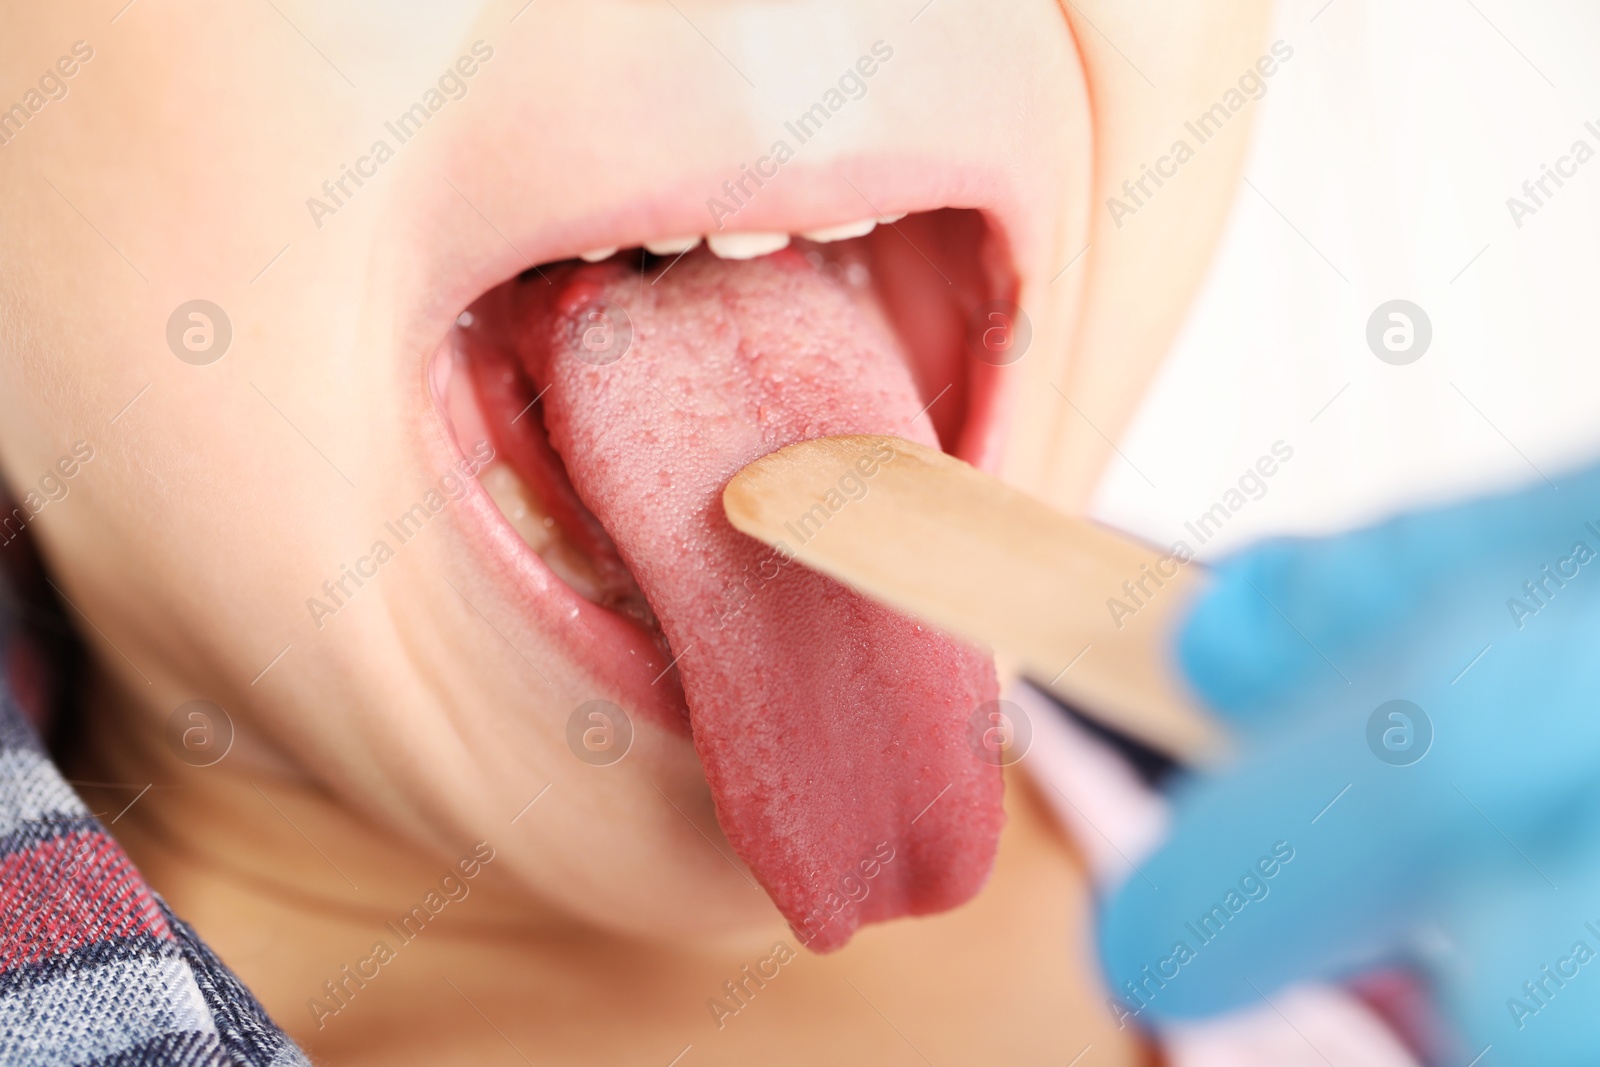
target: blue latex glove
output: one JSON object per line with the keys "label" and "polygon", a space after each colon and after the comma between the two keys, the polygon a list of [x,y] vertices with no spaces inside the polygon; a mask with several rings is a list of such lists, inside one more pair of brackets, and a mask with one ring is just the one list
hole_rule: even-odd
{"label": "blue latex glove", "polygon": [[1180,634],[1178,656],[1195,690],[1237,727],[1242,751],[1228,767],[1187,780],[1179,790],[1171,838],[1108,902],[1101,921],[1101,950],[1116,1012],[1129,1022],[1147,1026],[1263,1003],[1295,979],[1338,978],[1382,965],[1408,965],[1427,977],[1460,1045],[1448,1054],[1462,1066],[1492,1045],[1477,1066],[1600,1064],[1600,467],[1506,495],[1413,513],[1334,538],[1267,541],[1224,562]]}

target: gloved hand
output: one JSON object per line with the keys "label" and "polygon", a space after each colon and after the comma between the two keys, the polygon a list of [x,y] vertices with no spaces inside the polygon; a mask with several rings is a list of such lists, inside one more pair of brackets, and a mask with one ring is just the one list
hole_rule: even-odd
{"label": "gloved hand", "polygon": [[1145,1027],[1262,1003],[1296,980],[1338,978],[1384,965],[1409,965],[1427,979],[1459,1043],[1446,1062],[1483,1066],[1600,1063],[1600,467],[1513,493],[1410,513],[1372,527],[1333,537],[1269,541],[1226,560],[1180,632],[1177,658],[1196,692],[1236,727],[1241,750],[1231,765],[1193,777],[1178,790],[1171,838],[1108,901],[1101,920],[1101,955],[1119,1016]]}

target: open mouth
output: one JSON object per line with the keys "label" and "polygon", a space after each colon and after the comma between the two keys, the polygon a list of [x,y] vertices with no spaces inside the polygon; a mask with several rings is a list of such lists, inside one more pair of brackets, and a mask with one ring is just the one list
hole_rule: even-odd
{"label": "open mouth", "polygon": [[[886,610],[731,529],[720,509],[720,491],[732,475],[755,458],[800,440],[845,433],[895,434],[981,461],[998,417],[1000,368],[972,356],[973,319],[989,302],[1015,299],[1017,285],[1000,232],[981,211],[943,207],[894,219],[864,219],[800,233],[731,233],[702,238],[641,234],[637,247],[601,249],[533,267],[483,293],[461,314],[435,361],[432,378],[465,454],[487,439],[496,456],[477,476],[500,513],[496,541],[562,619],[567,639],[607,692],[695,741],[725,834],[804,943],[821,952],[842,946],[861,923],[952,908],[977,893],[991,868],[1002,819],[1000,771],[974,751],[969,726],[975,708],[997,694],[988,656]],[[870,492],[870,467],[893,458],[864,457],[859,492]]]}

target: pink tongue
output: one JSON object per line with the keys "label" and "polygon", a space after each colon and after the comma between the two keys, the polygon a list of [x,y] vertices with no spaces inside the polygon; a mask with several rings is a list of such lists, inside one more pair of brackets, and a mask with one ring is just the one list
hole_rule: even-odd
{"label": "pink tongue", "polygon": [[821,952],[841,947],[861,923],[948,909],[975,895],[991,869],[1002,819],[1000,770],[974,755],[968,719],[998,689],[991,660],[976,651],[886,610],[733,530],[721,511],[720,492],[733,474],[749,462],[794,441],[846,433],[888,433],[937,444],[903,357],[872,308],[789,251],[743,264],[692,253],[652,285],[619,261],[561,272],[554,288],[534,282],[523,289],[541,306],[529,311],[524,359],[544,398],[546,428],[580,496],[605,526],[654,609],[678,662],[694,735],[724,831],[804,943]]}

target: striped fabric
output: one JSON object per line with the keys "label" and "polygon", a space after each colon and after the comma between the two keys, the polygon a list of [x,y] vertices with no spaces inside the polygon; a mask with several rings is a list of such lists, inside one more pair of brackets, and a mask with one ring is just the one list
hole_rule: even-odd
{"label": "striped fabric", "polygon": [[[308,1067],[308,1060],[268,1018],[250,993],[145,883],[130,861],[55,769],[24,717],[0,666],[0,1063],[8,1067],[157,1067]],[[11,627],[0,608],[0,665],[6,664]]]}

